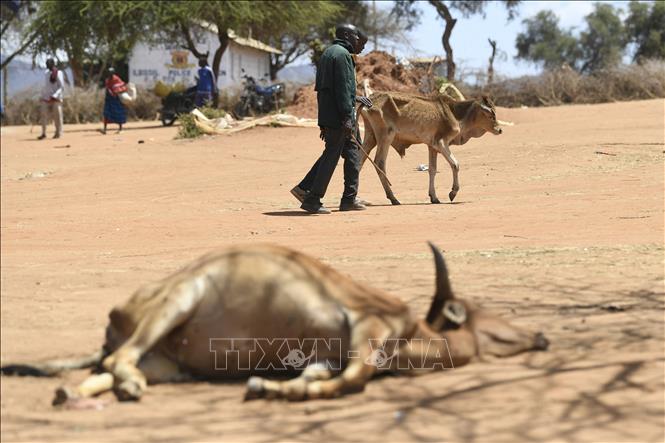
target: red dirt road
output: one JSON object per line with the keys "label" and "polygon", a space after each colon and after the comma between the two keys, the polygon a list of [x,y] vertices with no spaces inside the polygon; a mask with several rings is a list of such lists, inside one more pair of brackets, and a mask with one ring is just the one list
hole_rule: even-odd
{"label": "red dirt road", "polygon": [[[455,292],[492,309],[517,324],[544,332],[552,343],[549,351],[478,363],[448,371],[416,377],[385,377],[371,382],[363,393],[332,400],[297,403],[255,401],[243,403],[243,383],[205,383],[151,386],[141,402],[120,404],[108,393],[109,406],[100,411],[57,410],[49,406],[56,386],[82,381],[85,370],[50,379],[1,377],[1,441],[313,441],[405,441],[420,440],[480,442],[551,441],[663,441],[664,437],[664,138],[665,100],[535,109],[499,109],[499,119],[515,122],[499,136],[488,135],[452,149],[461,164],[461,189],[454,204],[429,205],[427,173],[415,169],[428,158],[424,145],[412,146],[403,161],[392,151],[386,169],[402,206],[390,207],[373,169],[366,167],[361,176],[361,196],[377,205],[366,211],[307,217],[288,191],[303,176],[322,149],[316,129],[258,128],[230,136],[209,137],[193,141],[173,140],[177,128],[162,128],[153,123],[134,123],[122,134],[99,135],[96,125],[67,126],[63,139],[36,142],[37,128],[4,126],[1,137],[1,363],[85,354],[101,345],[108,312],[141,285],[162,277],[213,248],[240,243],[273,242],[293,247],[320,258],[356,279],[389,291],[409,303],[417,314],[424,315],[433,291],[434,271],[426,240],[432,240],[445,250]],[[442,158],[436,187],[442,201],[451,187],[451,173]],[[343,184],[340,166],[329,189],[325,204],[336,207]]]}

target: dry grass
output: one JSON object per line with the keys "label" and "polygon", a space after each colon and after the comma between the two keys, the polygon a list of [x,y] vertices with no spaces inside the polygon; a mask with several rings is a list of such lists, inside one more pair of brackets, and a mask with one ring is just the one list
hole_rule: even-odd
{"label": "dry grass", "polygon": [[[104,90],[96,88],[67,88],[63,105],[64,124],[98,122],[102,120],[104,101]],[[9,101],[5,109],[4,124],[9,125],[36,124],[40,123],[40,105],[38,93],[33,91],[20,94]],[[138,86],[136,100],[132,106],[127,108],[128,120],[152,120],[157,118],[158,111],[161,107],[161,99],[148,90]]]}
{"label": "dry grass", "polygon": [[515,79],[509,79],[480,87],[463,87],[464,95],[475,96],[486,93],[494,97],[497,105],[509,107],[528,106],[554,106],[573,103],[586,104],[657,98],[665,97],[665,60],[652,60],[640,65],[626,65],[588,75],[582,75],[566,67],[553,71],[549,71],[537,76],[527,76]]}

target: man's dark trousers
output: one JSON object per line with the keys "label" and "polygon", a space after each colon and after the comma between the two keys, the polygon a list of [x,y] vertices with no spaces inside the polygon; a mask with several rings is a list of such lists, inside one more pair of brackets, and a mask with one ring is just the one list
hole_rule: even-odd
{"label": "man's dark trousers", "polygon": [[340,154],[344,159],[344,191],[342,196],[341,203],[353,203],[358,193],[360,158],[359,149],[351,142],[350,138],[344,137],[344,129],[325,128],[325,147],[322,154],[298,186],[302,189],[309,191],[304,203],[316,206],[321,206],[321,199],[325,194],[329,183],[339,160]]}

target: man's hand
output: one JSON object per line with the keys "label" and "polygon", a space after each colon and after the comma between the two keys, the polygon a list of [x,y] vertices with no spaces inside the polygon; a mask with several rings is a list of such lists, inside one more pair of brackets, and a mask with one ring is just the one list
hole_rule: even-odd
{"label": "man's hand", "polygon": [[343,121],[342,126],[342,130],[344,134],[345,137],[348,138],[352,135],[355,129],[352,118],[348,118],[347,120]]}
{"label": "man's hand", "polygon": [[325,129],[324,127],[320,127],[320,139],[324,141],[325,141]]}
{"label": "man's hand", "polygon": [[372,101],[367,97],[363,96],[356,96],[355,99],[356,103],[361,103],[364,107],[368,108],[368,109],[372,107],[373,105]]}

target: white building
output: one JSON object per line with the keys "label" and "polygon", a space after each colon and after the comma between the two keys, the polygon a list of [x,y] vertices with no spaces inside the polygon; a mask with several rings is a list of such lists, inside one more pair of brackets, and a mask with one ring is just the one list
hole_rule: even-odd
{"label": "white building", "polygon": [[[195,86],[195,78],[198,68],[198,61],[190,51],[179,46],[173,45],[161,45],[151,46],[145,43],[138,43],[133,49],[129,62],[129,81],[141,86],[151,88],[159,81],[166,84],[182,83],[186,86]],[[242,88],[242,68],[246,74],[253,77],[258,81],[264,78],[269,73],[270,63],[270,53],[281,54],[279,50],[252,38],[242,38],[229,31],[229,43],[221,59],[217,84],[220,90],[232,91]],[[202,53],[208,52],[208,63],[212,67],[214,54],[219,46],[216,27],[211,24],[206,24],[201,38],[196,42],[197,50]]]}

